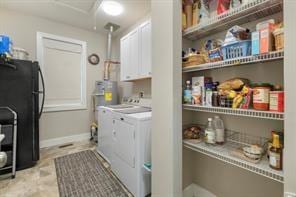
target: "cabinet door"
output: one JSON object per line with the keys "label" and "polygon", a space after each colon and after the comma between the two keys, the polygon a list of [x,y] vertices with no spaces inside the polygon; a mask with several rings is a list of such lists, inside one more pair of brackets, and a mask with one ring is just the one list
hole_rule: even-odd
{"label": "cabinet door", "polygon": [[140,76],[143,77],[151,77],[151,62],[152,58],[151,51],[151,41],[152,43],[151,36],[151,22],[150,20],[146,22],[139,27],[140,43]]}
{"label": "cabinet door", "polygon": [[128,69],[129,77],[130,75],[131,79],[135,79],[139,78],[139,32],[137,28],[136,30],[132,31],[129,35],[130,48],[129,53],[129,60],[130,58]]}
{"label": "cabinet door", "polygon": [[102,147],[104,146],[103,144],[105,136],[104,135],[105,131],[103,130],[107,129],[104,127],[106,127],[105,114],[106,113],[104,109],[99,109],[98,116],[98,142],[97,147],[99,152],[102,154],[103,150],[102,152]]}
{"label": "cabinet door", "polygon": [[114,154],[131,167],[134,168],[135,166],[135,129],[134,125],[131,124],[127,122],[126,122],[123,117],[121,120],[115,119],[114,120],[114,143],[115,141],[114,148]]}
{"label": "cabinet door", "polygon": [[130,40],[128,35],[121,39],[120,48],[121,70],[121,81],[129,80],[132,77],[129,74],[129,67],[128,69],[130,62]]}
{"label": "cabinet door", "polygon": [[113,124],[112,119],[112,115],[110,111],[104,109],[100,109],[99,111],[98,122],[98,149],[99,151],[106,160],[110,163],[111,163],[112,158],[112,142],[113,144],[112,138]]}
{"label": "cabinet door", "polygon": [[135,159],[136,155],[135,129],[135,126],[123,118],[118,117],[114,119],[114,149],[112,160],[113,158],[113,162],[111,166],[112,171],[129,190],[134,196],[141,197],[136,193],[138,187],[139,181],[137,177],[137,173],[141,171],[136,168],[136,163]]}

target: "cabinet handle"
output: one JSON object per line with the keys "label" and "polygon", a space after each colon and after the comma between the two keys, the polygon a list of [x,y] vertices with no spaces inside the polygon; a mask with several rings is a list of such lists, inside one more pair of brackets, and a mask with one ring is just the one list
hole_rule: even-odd
{"label": "cabinet handle", "polygon": [[103,112],[104,113],[106,113],[105,109]]}
{"label": "cabinet handle", "polygon": [[153,73],[151,72],[147,73],[150,75]]}
{"label": "cabinet handle", "polygon": [[113,124],[115,124],[115,120],[113,120]]}
{"label": "cabinet handle", "polygon": [[120,118],[121,121],[124,121],[124,118]]}
{"label": "cabinet handle", "polygon": [[126,79],[129,79],[130,77],[131,76],[126,76]]}

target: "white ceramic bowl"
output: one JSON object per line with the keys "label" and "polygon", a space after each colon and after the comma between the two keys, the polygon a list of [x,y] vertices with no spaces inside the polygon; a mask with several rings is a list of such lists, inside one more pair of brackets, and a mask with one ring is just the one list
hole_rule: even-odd
{"label": "white ceramic bowl", "polygon": [[255,159],[256,160],[261,158],[262,157],[263,149],[261,147],[255,146],[252,146],[248,147],[244,147],[243,149],[244,155],[252,159]]}

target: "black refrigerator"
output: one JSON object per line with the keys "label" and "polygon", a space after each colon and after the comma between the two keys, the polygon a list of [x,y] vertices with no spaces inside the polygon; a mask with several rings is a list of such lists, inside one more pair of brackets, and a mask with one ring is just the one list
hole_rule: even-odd
{"label": "black refrigerator", "polygon": [[[17,144],[16,165],[16,169],[19,170],[31,167],[35,165],[39,159],[39,119],[41,115],[43,104],[39,108],[39,94],[43,92],[39,90],[39,73],[41,73],[38,62],[27,61],[23,60],[11,60],[7,62],[0,61],[0,106],[9,107],[17,113]],[[42,101],[44,101],[44,95],[42,95]]]}

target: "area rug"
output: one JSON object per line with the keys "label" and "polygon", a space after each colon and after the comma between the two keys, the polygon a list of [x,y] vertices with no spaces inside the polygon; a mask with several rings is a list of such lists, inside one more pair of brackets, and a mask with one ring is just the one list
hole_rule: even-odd
{"label": "area rug", "polygon": [[120,184],[112,175],[103,165],[93,151],[88,150],[60,157],[55,159],[55,164],[60,197],[128,197],[127,193],[123,189]]}

